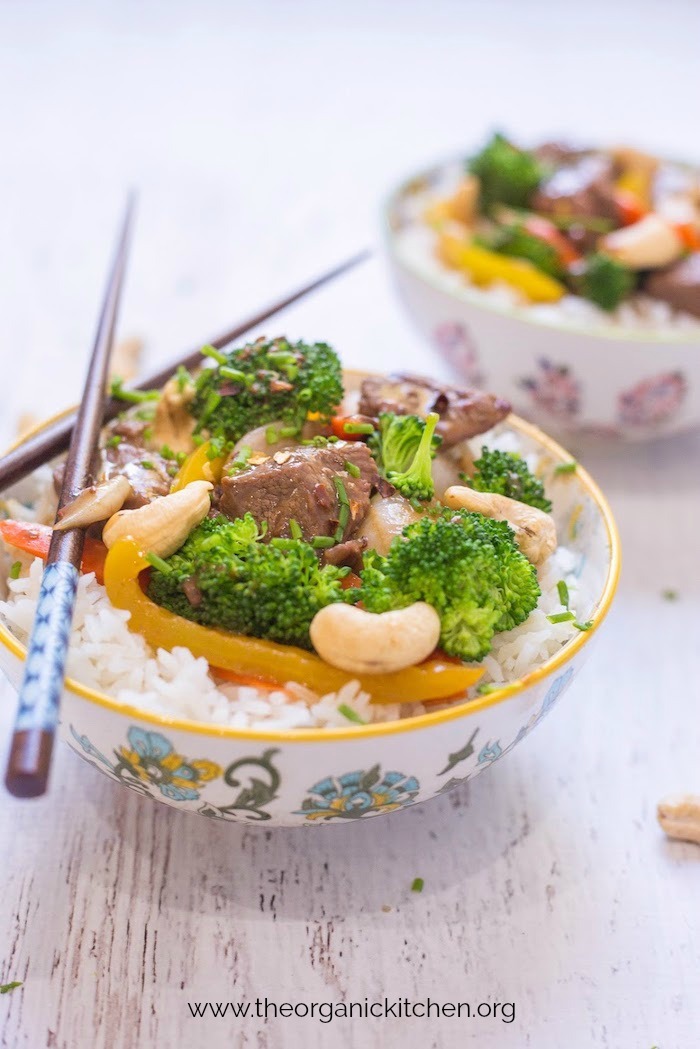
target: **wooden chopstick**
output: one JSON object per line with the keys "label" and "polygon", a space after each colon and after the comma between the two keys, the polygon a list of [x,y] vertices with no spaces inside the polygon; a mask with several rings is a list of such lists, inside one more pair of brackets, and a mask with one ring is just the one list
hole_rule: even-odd
{"label": "wooden chopstick", "polygon": [[[63,685],[63,679],[85,535],[83,527],[53,532],[43,576],[35,620],[28,648],[23,682],[19,694],[19,702],[8,762],[5,783],[11,794],[23,798],[41,796],[46,790]],[[129,197],[102,306],[81,402],[72,434],[58,506],[59,511],[92,481],[97,448],[104,417],[107,381],[116,320],[126,266],[135,200]]]}
{"label": "wooden chopstick", "polygon": [[[179,366],[193,368],[201,362],[201,346],[207,344],[221,349],[298,301],[357,266],[370,257],[372,251],[365,249],[292,292],[282,299],[250,316],[231,329],[213,339],[206,340],[196,349],[132,387],[139,390],[159,388],[172,376]],[[67,448],[78,412],[70,412],[36,435],[25,440],[20,445],[0,459],[0,491],[15,483]],[[106,403],[104,417],[105,422],[115,417],[125,408],[124,402],[111,397]]]}

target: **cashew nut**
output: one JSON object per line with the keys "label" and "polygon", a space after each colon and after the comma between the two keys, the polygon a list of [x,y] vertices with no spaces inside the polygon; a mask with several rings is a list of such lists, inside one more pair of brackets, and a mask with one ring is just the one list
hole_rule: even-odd
{"label": "cashew nut", "polygon": [[657,819],[664,832],[671,838],[692,842],[700,844],[700,796],[685,795],[667,799],[659,803],[657,810]]}
{"label": "cashew nut", "polygon": [[121,510],[109,519],[103,530],[103,540],[109,549],[120,539],[129,537],[135,541],[143,552],[156,554],[161,557],[168,557],[182,545],[194,527],[202,521],[210,509],[209,493],[213,486],[209,481],[193,481],[181,490],[155,499],[146,505],[134,510]]}
{"label": "cashew nut", "polygon": [[315,615],[310,627],[310,637],[316,651],[328,664],[355,674],[380,674],[394,672],[421,662],[436,648],[440,634],[440,619],[434,608],[423,602],[417,602],[403,609],[379,613],[370,613],[352,605],[338,603],[325,606]]}
{"label": "cashew nut", "polygon": [[358,537],[367,539],[369,547],[386,556],[394,539],[401,534],[404,528],[420,519],[422,513],[413,509],[410,502],[399,493],[385,498],[378,496],[371,498],[369,509],[362,522],[358,533]]}
{"label": "cashew nut", "polygon": [[106,520],[119,511],[131,494],[131,487],[126,475],[117,475],[100,484],[91,486],[83,490],[60,511],[60,519],[54,526],[54,530],[64,530],[76,527],[86,527],[91,524]]}
{"label": "cashew nut", "polygon": [[669,223],[658,214],[650,213],[635,223],[614,231],[602,238],[600,245],[602,250],[623,264],[635,270],[661,267],[669,264],[677,259],[683,254],[684,248],[682,241]]}
{"label": "cashew nut", "polygon": [[187,408],[196,393],[192,384],[187,383],[181,388],[178,379],[171,379],[166,383],[157,402],[153,427],[153,435],[150,442],[152,446],[159,447],[166,445],[175,452],[190,453],[193,449],[192,435],[195,425],[195,420]]}
{"label": "cashew nut", "polygon": [[556,526],[552,517],[539,509],[499,494],[479,492],[467,487],[453,486],[444,493],[443,502],[450,508],[474,511],[490,518],[507,521],[514,530],[516,541],[521,551],[534,565],[539,566],[556,550],[557,544]]}

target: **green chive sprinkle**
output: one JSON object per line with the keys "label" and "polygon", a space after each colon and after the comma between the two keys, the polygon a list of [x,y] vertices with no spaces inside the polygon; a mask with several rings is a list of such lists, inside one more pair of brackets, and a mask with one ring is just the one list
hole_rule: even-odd
{"label": "green chive sprinkle", "polygon": [[359,714],[348,705],[343,703],[338,706],[338,712],[344,716],[348,720],[357,724],[363,725],[367,723]]}
{"label": "green chive sprinkle", "polygon": [[11,566],[9,574],[11,579],[16,580],[20,576],[22,565],[20,561],[15,561]]}
{"label": "green chive sprinkle", "polygon": [[346,460],[344,464],[345,470],[352,476],[356,478],[361,476],[361,471],[359,467],[355,464],[347,460]]}
{"label": "green chive sprinkle", "polygon": [[186,386],[192,382],[192,377],[185,367],[180,364],[175,374],[175,378],[178,386],[179,392],[183,392]]}
{"label": "green chive sprinkle", "polygon": [[332,547],[336,544],[336,538],[329,536],[317,536],[312,539],[311,545],[316,549],[324,549]]}
{"label": "green chive sprinkle", "polygon": [[335,475],[333,479],[334,484],[340,505],[349,504],[347,493],[343,481],[339,476]]}
{"label": "green chive sprinkle", "polygon": [[411,887],[411,892],[422,893],[424,886],[424,879],[420,877],[416,877],[413,881]]}
{"label": "green chive sprinkle", "polygon": [[370,423],[365,423],[348,421],[343,424],[343,430],[345,434],[366,435],[374,433],[374,426]]}
{"label": "green chive sprinkle", "polygon": [[154,463],[149,460],[142,460],[140,464],[144,469],[151,470],[155,469]]}
{"label": "green chive sprinkle", "polygon": [[146,554],[146,560],[155,568],[166,575],[171,573],[172,569],[170,565],[163,559],[157,555],[151,552]]}
{"label": "green chive sprinkle", "polygon": [[280,437],[284,438],[288,438],[296,436],[299,432],[297,428],[293,426],[289,426],[280,428],[279,433]]}
{"label": "green chive sprinkle", "polygon": [[569,605],[569,593],[567,585],[564,580],[560,580],[557,584],[557,588],[560,602],[568,611]]}
{"label": "green chive sprinkle", "polygon": [[664,600],[669,601],[674,601],[678,600],[679,596],[678,591],[671,589],[664,589],[661,595]]}
{"label": "green chive sprinkle", "polygon": [[176,459],[176,455],[172,449],[166,443],[160,447],[159,453],[163,459]]}
{"label": "green chive sprinkle", "polygon": [[478,686],[476,690],[477,694],[482,695],[486,695],[496,691],[503,686],[492,683],[483,683]]}
{"label": "green chive sprinkle", "polygon": [[575,628],[582,632],[586,632],[590,630],[593,626],[593,621],[587,621],[583,623],[576,621],[574,624]]}
{"label": "green chive sprinkle", "polygon": [[575,620],[575,616],[573,612],[567,611],[565,612],[559,613],[547,616],[548,621],[553,624],[571,621]]}
{"label": "green chive sprinkle", "polygon": [[274,426],[268,426],[265,431],[266,442],[271,445],[277,442],[278,438],[278,432]]}
{"label": "green chive sprinkle", "polygon": [[299,523],[293,518],[289,520],[289,527],[292,538],[297,539],[301,539],[303,534]]}
{"label": "green chive sprinkle", "polygon": [[160,391],[156,390],[143,391],[137,390],[125,390],[123,387],[123,380],[119,377],[115,377],[110,384],[110,395],[115,398],[134,404],[157,399],[160,397]]}
{"label": "green chive sprinkle", "polygon": [[143,430],[143,437],[144,441],[148,441],[152,440],[153,436],[153,430],[150,426]]}
{"label": "green chive sprinkle", "polygon": [[115,434],[106,441],[106,446],[111,448],[119,446],[123,439],[121,435]]}
{"label": "green chive sprinkle", "polygon": [[245,383],[246,379],[246,375],[240,370],[222,364],[219,370],[219,374],[223,377],[235,382],[240,382]]}
{"label": "green chive sprinkle", "polygon": [[575,472],[578,465],[577,461],[573,460],[572,461],[559,464],[555,467],[554,472],[555,475],[569,474]]}
{"label": "green chive sprinkle", "polygon": [[18,981],[14,981],[6,984],[0,985],[0,994],[4,995],[10,993],[17,988],[22,986],[22,982]]}
{"label": "green chive sprinkle", "polygon": [[207,345],[202,348],[201,353],[203,356],[208,357],[216,361],[220,365],[225,365],[228,363],[228,359],[226,355],[217,350],[212,345]]}

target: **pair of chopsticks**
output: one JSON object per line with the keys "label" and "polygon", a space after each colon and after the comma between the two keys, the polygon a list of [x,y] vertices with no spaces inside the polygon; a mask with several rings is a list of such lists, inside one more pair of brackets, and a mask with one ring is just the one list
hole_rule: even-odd
{"label": "pair of chopsticks", "polygon": [[[9,754],[5,783],[10,793],[20,798],[37,797],[46,792],[56,730],[59,722],[60,702],[85,535],[83,527],[53,532],[41,585],[34,625],[28,647],[23,681],[19,693],[19,704]],[[100,434],[104,422],[118,415],[125,405],[106,393],[111,353],[132,228],[134,209],[134,198],[129,198],[108,280],[80,407],[37,435],[28,439],[0,461],[0,490],[11,485],[54,456],[69,448],[57,513],[83,489],[91,484]],[[364,250],[209,342],[218,350],[294,303],[364,261],[371,253]],[[199,349],[146,379],[136,389],[161,388],[180,364],[191,369],[202,361]]]}

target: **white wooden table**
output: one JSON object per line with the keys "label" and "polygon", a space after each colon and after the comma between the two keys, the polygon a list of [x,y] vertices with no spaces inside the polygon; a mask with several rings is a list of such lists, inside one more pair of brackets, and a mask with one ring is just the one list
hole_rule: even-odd
{"label": "white wooden table", "polygon": [[[700,848],[665,841],[655,823],[655,802],[668,791],[700,790],[697,649],[700,618],[700,437],[644,448],[583,450],[581,456],[610,496],[621,527],[625,561],[620,594],[596,651],[562,706],[508,758],[464,789],[424,806],[359,825],[278,831],[190,819],[119,789],[61,747],[49,798],[26,804],[3,797],[0,807],[0,983],[20,979],[24,986],[0,999],[1,1049],[136,1049],[175,1045],[237,1046],[480,1047],[692,1049],[699,1044]],[[153,4],[134,12],[124,7],[0,5],[0,136],[3,142],[0,274],[2,437],[8,439],[23,409],[44,413],[71,400],[79,386],[122,187],[130,177],[142,187],[142,210],[121,330],[145,334],[152,363],[184,349],[358,245],[372,231],[377,194],[406,165],[457,147],[494,120],[534,134],[574,124],[585,133],[627,134],[682,153],[690,98],[697,97],[695,48],[700,30],[696,5],[592,4],[568,17],[560,5],[498,5],[470,18],[459,4],[354,4],[346,15],[305,0],[294,5]],[[406,325],[376,262],[285,317],[287,333],[327,339],[358,366],[405,364],[440,371]],[[186,1003],[265,998],[281,1003],[398,998],[515,1003],[515,1019],[257,1020],[193,1019]],[[0,736],[7,737],[15,699],[0,687]],[[572,82],[567,92],[546,90],[564,72]],[[409,891],[416,875],[426,882],[421,895]]]}

